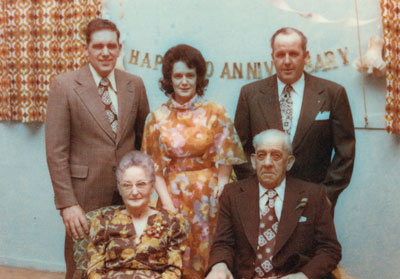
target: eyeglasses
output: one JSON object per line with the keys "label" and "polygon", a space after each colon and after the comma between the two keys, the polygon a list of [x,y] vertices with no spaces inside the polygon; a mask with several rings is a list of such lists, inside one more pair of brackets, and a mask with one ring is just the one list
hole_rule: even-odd
{"label": "eyeglasses", "polygon": [[139,181],[134,184],[127,182],[122,182],[120,187],[125,191],[128,191],[133,189],[133,186],[135,186],[138,191],[145,189],[148,185],[152,183],[154,181]]}

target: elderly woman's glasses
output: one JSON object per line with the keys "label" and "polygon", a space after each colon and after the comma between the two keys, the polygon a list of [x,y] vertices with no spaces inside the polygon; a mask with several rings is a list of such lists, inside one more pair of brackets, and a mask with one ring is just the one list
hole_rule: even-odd
{"label": "elderly woman's glasses", "polygon": [[152,181],[140,181],[134,184],[127,182],[125,182],[121,183],[121,189],[125,190],[123,191],[128,191],[133,189],[133,186],[135,186],[137,190],[145,189],[148,185],[152,183]]}

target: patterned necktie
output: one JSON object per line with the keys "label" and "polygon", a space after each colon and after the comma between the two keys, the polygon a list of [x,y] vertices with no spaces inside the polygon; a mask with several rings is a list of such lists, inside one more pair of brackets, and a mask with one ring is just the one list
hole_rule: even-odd
{"label": "patterned necktie", "polygon": [[281,114],[282,118],[283,130],[290,136],[291,132],[293,115],[293,101],[291,95],[291,91],[293,91],[293,87],[289,84],[284,87],[284,89],[279,99],[280,105]]}
{"label": "patterned necktie", "polygon": [[259,229],[258,244],[257,253],[255,273],[256,272],[258,278],[265,278],[270,276],[274,276],[272,261],[273,250],[275,246],[276,234],[278,230],[278,221],[275,212],[275,202],[277,195],[276,191],[272,189],[269,189],[266,194],[268,196],[268,200],[264,208],[261,212],[261,217]]}
{"label": "patterned necktie", "polygon": [[109,80],[106,78],[102,78],[99,84],[98,91],[98,92],[105,107],[105,111],[108,118],[115,137],[116,137],[118,129],[118,120],[117,113],[114,106],[113,106],[109,93],[108,89],[109,85]]}

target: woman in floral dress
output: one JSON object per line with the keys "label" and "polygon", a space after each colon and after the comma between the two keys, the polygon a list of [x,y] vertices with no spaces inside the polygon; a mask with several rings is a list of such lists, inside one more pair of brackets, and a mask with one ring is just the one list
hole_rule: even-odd
{"label": "woman in floral dress", "polygon": [[155,178],[154,164],[149,155],[137,151],[133,151],[124,156],[117,170],[118,188],[125,205],[120,208],[100,211],[93,219],[91,223],[88,250],[88,265],[87,269],[88,279],[178,279],[182,277],[182,257],[186,247],[186,239],[188,224],[182,215],[149,207],[150,198]]}
{"label": "woman in floral dress", "polygon": [[147,116],[142,146],[142,150],[152,156],[156,164],[157,178],[156,188],[164,207],[170,209],[177,208],[190,222],[190,232],[188,236],[188,245],[184,257],[184,278],[203,278],[207,265],[208,257],[213,235],[215,231],[218,206],[218,198],[224,186],[229,181],[233,164],[240,164],[246,161],[239,139],[232,123],[223,107],[202,98],[209,79],[205,78],[206,70],[206,63],[201,53],[196,49],[187,45],[178,45],[168,50],[164,56],[162,69],[163,77],[160,81],[161,88],[170,99],[164,104]]}

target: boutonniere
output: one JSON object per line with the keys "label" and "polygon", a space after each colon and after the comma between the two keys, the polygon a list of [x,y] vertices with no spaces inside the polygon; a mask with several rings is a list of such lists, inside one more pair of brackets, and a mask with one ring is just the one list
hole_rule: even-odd
{"label": "boutonniere", "polygon": [[308,198],[304,197],[302,198],[301,199],[295,209],[301,208],[306,206],[308,201]]}
{"label": "boutonniere", "polygon": [[153,225],[146,230],[146,234],[151,237],[160,238],[162,232],[166,223],[166,222],[155,221]]}

